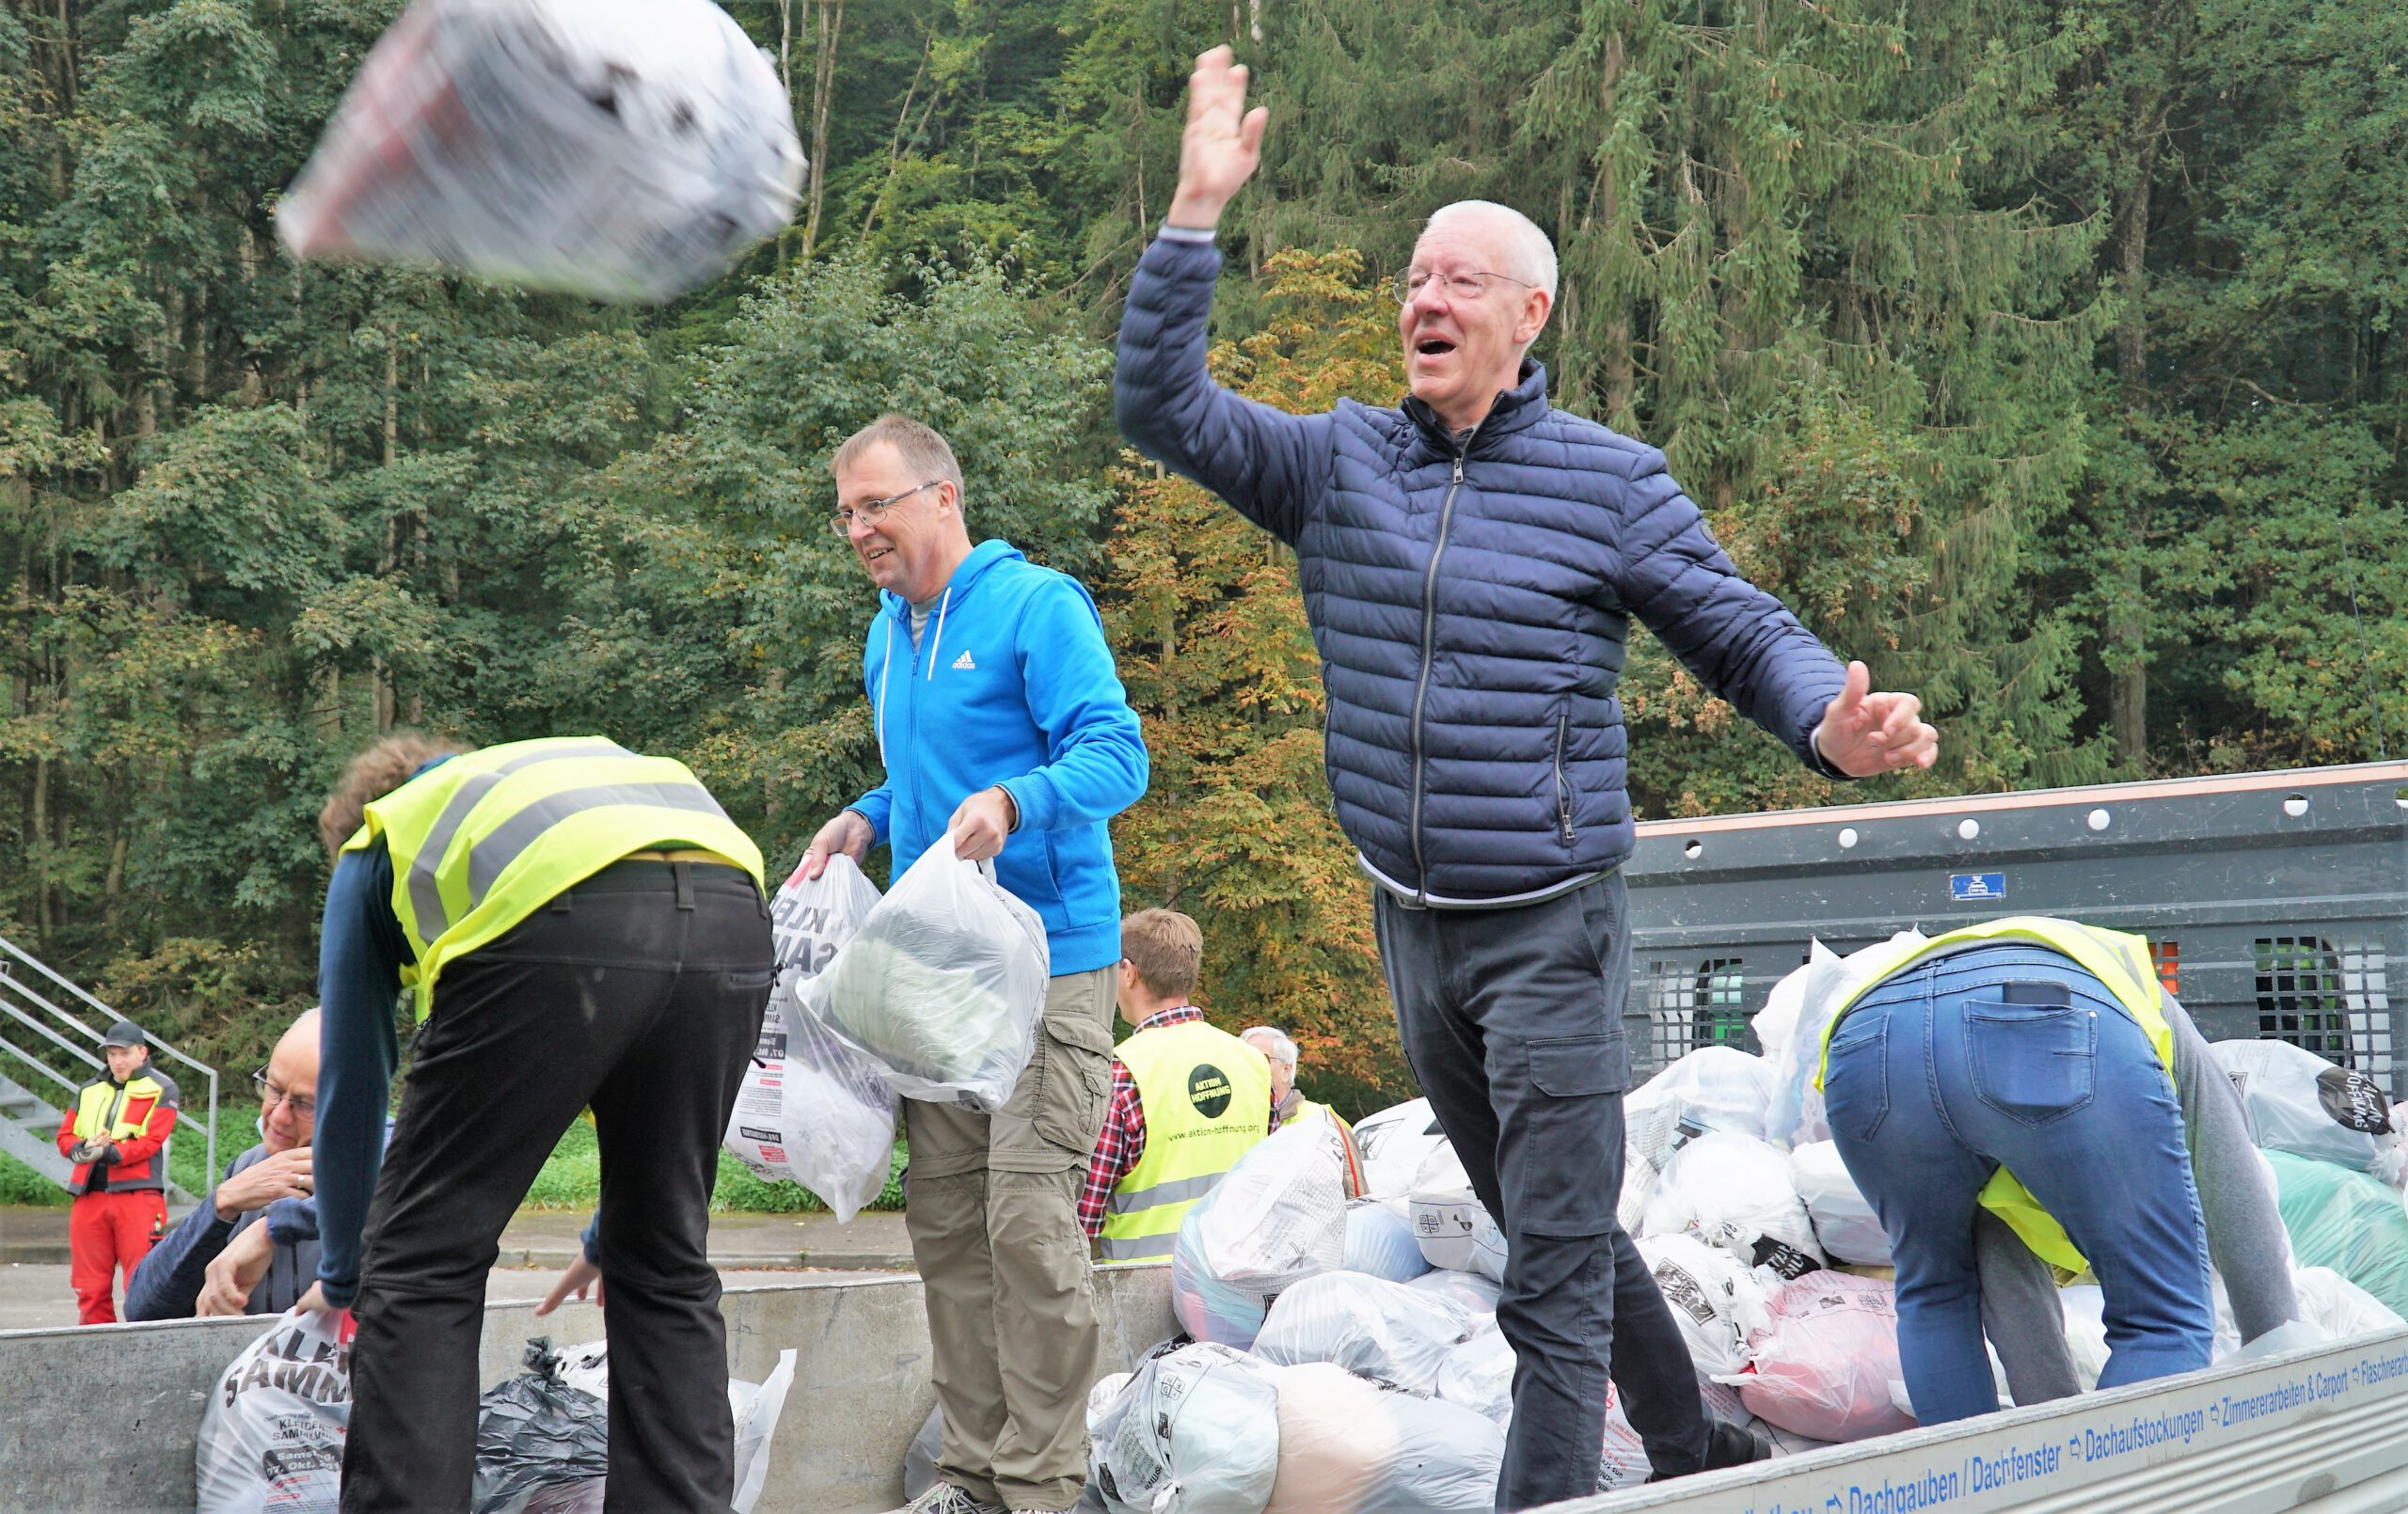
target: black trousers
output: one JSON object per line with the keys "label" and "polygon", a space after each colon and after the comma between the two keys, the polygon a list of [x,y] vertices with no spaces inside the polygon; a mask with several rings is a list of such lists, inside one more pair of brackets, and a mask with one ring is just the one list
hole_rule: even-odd
{"label": "black trousers", "polygon": [[1379,947],[1409,1064],[1483,1203],[1505,1234],[1510,1249],[1497,1321],[1516,1354],[1513,1417],[1496,1501],[1499,1514],[1595,1494],[1609,1378],[1658,1475],[1680,1475],[1703,1467],[1709,1430],[1690,1357],[1677,1325],[1635,1245],[1615,1220],[1624,1167],[1623,1097],[1629,1066],[1622,1018],[1628,983],[1625,882],[1617,872],[1543,904],[1498,909],[1416,909],[1380,890],[1374,910]]}
{"label": "black trousers", "polygon": [[614,1513],[727,1509],[733,1495],[733,1435],[719,1281],[705,1253],[717,1151],[765,1010],[774,963],[767,906],[750,878],[731,867],[626,860],[578,885],[493,943],[447,965],[420,1038],[368,1218],[353,1358],[354,1402],[341,1497],[344,1511],[465,1511],[470,1505],[479,1401],[478,1349],[486,1282],[502,1231],[567,1126],[590,1104],[599,1134],[601,1178],[598,1241],[610,1351],[608,1509]]}

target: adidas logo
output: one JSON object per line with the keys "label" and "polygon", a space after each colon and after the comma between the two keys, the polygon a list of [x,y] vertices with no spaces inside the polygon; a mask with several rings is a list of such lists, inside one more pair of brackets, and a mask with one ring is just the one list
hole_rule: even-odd
{"label": "adidas logo", "polygon": [[966,650],[949,666],[956,670],[975,670],[975,664],[970,652]]}

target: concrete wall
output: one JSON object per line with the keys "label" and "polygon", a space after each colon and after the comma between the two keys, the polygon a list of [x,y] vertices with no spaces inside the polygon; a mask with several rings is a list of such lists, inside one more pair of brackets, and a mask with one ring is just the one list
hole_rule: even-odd
{"label": "concrete wall", "polygon": [[[196,1438],[205,1399],[228,1365],[261,1331],[260,1320],[245,1318],[0,1333],[0,1510],[31,1514],[146,1514],[194,1507]],[[782,1285],[729,1290],[723,1298],[732,1377],[755,1382],[768,1376],[783,1348],[798,1349],[797,1379],[777,1428],[761,1514],[866,1514],[900,1504],[903,1453],[934,1403],[919,1278],[831,1275]],[[1166,1267],[1156,1264],[1098,1269],[1097,1287],[1106,1370],[1120,1370],[1173,1330]],[[487,1386],[517,1373],[524,1341],[539,1333],[569,1345],[602,1335],[601,1310],[576,1304],[539,1321],[528,1302],[489,1304],[481,1347],[480,1381]],[[75,1420],[96,1411],[105,1432],[71,1427]],[[95,1433],[113,1450],[96,1455]]]}

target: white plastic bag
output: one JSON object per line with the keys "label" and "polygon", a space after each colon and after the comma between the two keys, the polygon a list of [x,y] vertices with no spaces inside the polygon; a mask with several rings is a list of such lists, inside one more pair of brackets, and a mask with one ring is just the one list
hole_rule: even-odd
{"label": "white plastic bag", "polygon": [[1316,1363],[1272,1369],[1278,1391],[1279,1470],[1264,1514],[1438,1514],[1442,1511],[1486,1514],[1493,1508],[1504,1443],[1504,1431],[1472,1410],[1370,1382],[1331,1364]]}
{"label": "white plastic bag", "polygon": [[2388,1182],[2400,1183],[2402,1165],[2402,1138],[2384,1091],[2364,1073],[2337,1066],[2313,1052],[2282,1041],[2247,1040],[2216,1042],[2210,1048],[2241,1096],[2252,1141],[2258,1146],[2372,1173]]}
{"label": "white plastic bag", "polygon": [[200,1514],[257,1514],[267,1508],[281,1514],[335,1514],[339,1505],[341,1464],[351,1406],[350,1341],[354,1327],[348,1313],[319,1314],[295,1311],[277,1317],[223,1373],[204,1407],[197,1444],[196,1467]]}
{"label": "white plastic bag", "polygon": [[[1830,1139],[1822,1092],[1814,1085],[1821,1063],[1824,1033],[1839,1004],[1865,981],[1873,970],[1875,946],[1842,957],[1816,939],[1810,944],[1809,962],[1779,982],[1752,1023],[1765,1049],[1772,1081],[1764,1134],[1774,1143],[1787,1147]],[[1919,931],[1909,930],[1892,938],[1891,941],[1927,939]]]}
{"label": "white plastic bag", "polygon": [[1706,1378],[1741,1372],[1748,1364],[1747,1337],[1768,1323],[1766,1291],[1756,1273],[1723,1249],[1685,1234],[1645,1236],[1636,1243],[1680,1328],[1696,1369]]}
{"label": "white plastic bag", "polygon": [[1772,1069],[1765,1059],[1730,1047],[1709,1047],[1691,1051],[1656,1074],[1625,1098],[1624,1182],[1617,1215],[1626,1231],[1640,1233],[1645,1206],[1672,1154],[1689,1141],[1715,1130],[1764,1139],[1766,1111],[1772,1096]]}
{"label": "white plastic bag", "polygon": [[1113,1514],[1260,1514],[1271,1495],[1279,1462],[1281,1430],[1274,1369],[1262,1361],[1223,1346],[1201,1342],[1165,1351],[1149,1358],[1099,1417],[1110,1429],[1094,1449],[1094,1481]]}
{"label": "white plastic bag", "polygon": [[371,51],[309,163],[277,209],[278,234],[297,259],[351,258],[460,268],[486,277],[604,299],[665,300],[721,273],[748,247],[790,221],[806,167],[785,92],[769,59],[725,12],[705,0],[416,0]]}
{"label": "white plastic bag", "polygon": [[1792,1178],[1786,1155],[1761,1139],[1713,1131],[1685,1144],[1674,1153],[1646,1206],[1640,1235],[1691,1234],[1724,1248],[1747,1266],[1766,1266],[1785,1278],[1796,1278],[1824,1265],[1826,1260]]}
{"label": "white plastic bag", "polygon": [[2079,1388],[2084,1393],[2095,1390],[2109,1355],[2103,1315],[2103,1292],[2097,1284],[2066,1285],[2060,1288],[2058,1296],[2067,1341]]}
{"label": "white plastic bag", "polygon": [[758,1385],[731,1379],[727,1386],[735,1425],[736,1490],[732,1504],[734,1514],[752,1514],[766,1486],[772,1437],[794,1380],[798,1353],[793,1348],[782,1350],[770,1374]]}
{"label": "white plastic bag", "polygon": [[1809,1215],[1814,1238],[1830,1259],[1843,1263],[1888,1267],[1893,1262],[1886,1231],[1846,1167],[1833,1142],[1824,1141],[1798,1145],[1790,1155],[1791,1176]]}
{"label": "white plastic bag", "polygon": [[745,1076],[722,1143],[753,1171],[769,1179],[798,1181],[825,1202],[842,1223],[883,1191],[892,1164],[897,1100],[871,1063],[836,1040],[797,1006],[797,990],[826,969],[879,900],[879,892],[848,856],[833,856],[817,880],[790,877],[771,904],[772,932],[779,974],[764,1016],[760,1040]]}
{"label": "white plastic bag", "polygon": [[1374,1380],[1417,1392],[1432,1391],[1441,1361],[1474,1331],[1474,1315],[1459,1304],[1381,1278],[1340,1270],[1307,1278],[1274,1299],[1253,1348],[1262,1358],[1281,1366],[1325,1361]]}
{"label": "white plastic bag", "polygon": [[1452,1300],[1478,1315],[1494,1315],[1501,1296],[1501,1283],[1477,1273],[1434,1269],[1408,1282],[1405,1286]]}
{"label": "white plastic bag", "polygon": [[1462,1164],[1449,1143],[1431,1150],[1416,1176],[1410,1198],[1411,1218],[1423,1255],[1435,1268],[1472,1272],[1502,1282],[1508,1247],[1501,1231],[1474,1192]]}
{"label": "white plastic bag", "polygon": [[1349,1166],[1344,1135],[1331,1121],[1314,1120],[1285,1127],[1247,1151],[1184,1219],[1173,1248],[1171,1283],[1174,1314],[1195,1339],[1251,1347],[1271,1297],[1307,1278],[1339,1268],[1344,1259],[1347,1236],[1346,1175]]}
{"label": "white plastic bag", "polygon": [[1751,1369],[1719,1379],[1737,1388],[1747,1410],[1775,1427],[1819,1442],[1856,1441],[1913,1427],[1913,1418],[1893,1399],[1892,1385],[1901,1380],[1893,1289],[1891,1282],[1818,1270],[1784,1285],[1767,1301],[1768,1324],[1750,1338]]}
{"label": "white plastic bag", "polygon": [[2338,1340],[2401,1328],[2402,1317],[2374,1296],[2328,1267],[2296,1269],[2292,1276],[2295,1294],[2306,1322],[2320,1329],[2328,1339]]}
{"label": "white plastic bag", "polygon": [[1513,1410],[1513,1382],[1517,1356],[1491,1317],[1469,1336],[1448,1351],[1439,1364],[1432,1387],[1435,1397],[1475,1411],[1501,1428],[1509,1427]]}
{"label": "white plastic bag", "polygon": [[1433,1270],[1422,1253],[1409,1221],[1380,1201],[1367,1198],[1349,1205],[1346,1219],[1346,1239],[1341,1266],[1344,1270],[1366,1273],[1401,1284]]}
{"label": "white plastic bag", "polygon": [[1423,1160],[1448,1141],[1426,1097],[1414,1099],[1370,1115],[1354,1127],[1363,1168],[1363,1196],[1384,1202],[1402,1218],[1409,1217],[1409,1196]]}
{"label": "white plastic bag", "polygon": [[804,983],[798,1003],[841,1041],[874,1063],[890,1087],[903,1097],[959,1105],[991,1114],[1002,1107],[1032,1056],[1045,998],[1050,958],[1044,927],[1034,910],[997,884],[990,864],[959,860],[950,834],[928,847],[863,921],[860,930],[823,973]]}

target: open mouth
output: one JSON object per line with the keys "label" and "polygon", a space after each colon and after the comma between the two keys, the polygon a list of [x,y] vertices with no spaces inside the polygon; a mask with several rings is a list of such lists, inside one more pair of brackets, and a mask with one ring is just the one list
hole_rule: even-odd
{"label": "open mouth", "polygon": [[1443,338],[1430,337],[1421,339],[1415,343],[1415,352],[1423,356],[1440,356],[1453,353],[1456,344]]}
{"label": "open mouth", "polygon": [[863,552],[863,560],[865,563],[874,562],[892,554],[893,549],[889,547],[879,547]]}

